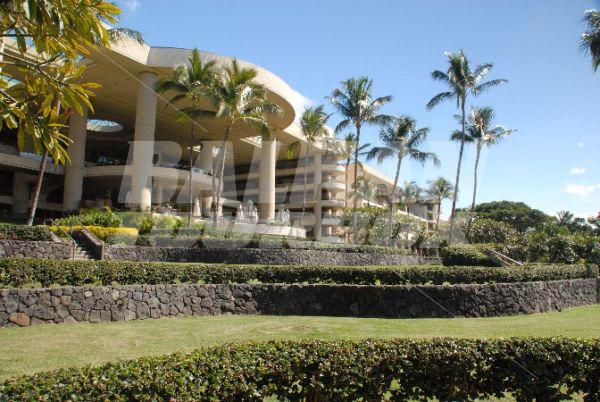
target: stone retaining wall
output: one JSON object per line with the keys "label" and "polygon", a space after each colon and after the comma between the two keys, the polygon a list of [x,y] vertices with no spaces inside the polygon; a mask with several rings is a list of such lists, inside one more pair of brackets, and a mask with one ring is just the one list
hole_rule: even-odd
{"label": "stone retaining wall", "polygon": [[111,260],[142,261],[196,262],[215,263],[242,264],[287,265],[341,265],[350,266],[419,264],[419,258],[415,256],[396,254],[366,253],[360,252],[342,252],[315,250],[255,248],[192,248],[170,247],[130,246],[113,245],[105,247],[104,259]]}
{"label": "stone retaining wall", "polygon": [[395,286],[240,284],[201,285],[196,284],[78,287],[30,289],[0,289],[0,326],[25,326],[44,323],[119,321],[176,316],[235,314],[316,315],[366,317],[442,317],[461,316],[472,317],[510,315],[551,311],[599,302],[600,278],[505,284],[436,286]]}
{"label": "stone retaining wall", "polygon": [[15,257],[46,258],[44,259],[71,259],[73,247],[71,244],[62,242],[42,241],[30,241],[8,240],[0,240],[0,258]]}

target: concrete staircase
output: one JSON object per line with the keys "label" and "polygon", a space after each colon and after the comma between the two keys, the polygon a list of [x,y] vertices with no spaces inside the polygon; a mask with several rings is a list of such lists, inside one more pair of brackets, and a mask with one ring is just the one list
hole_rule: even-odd
{"label": "concrete staircase", "polygon": [[90,260],[94,259],[94,257],[91,252],[87,250],[84,246],[75,239],[74,238],[76,245],[75,244],[74,255],[74,259],[77,260]]}

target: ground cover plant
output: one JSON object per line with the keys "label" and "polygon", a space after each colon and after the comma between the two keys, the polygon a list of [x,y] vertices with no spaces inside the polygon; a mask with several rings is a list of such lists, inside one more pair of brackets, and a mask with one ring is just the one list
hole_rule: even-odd
{"label": "ground cover plant", "polygon": [[57,285],[64,286],[126,284],[210,283],[249,283],[258,281],[264,283],[331,283],[364,285],[439,284],[496,283],[552,280],[591,277],[598,276],[598,268],[594,266],[550,264],[534,264],[521,267],[490,267],[418,265],[350,267],[338,266],[292,266],[253,265],[149,262],[104,261],[77,261],[11,258],[0,260],[0,287],[18,287],[35,284],[45,286]]}
{"label": "ground cover plant", "polygon": [[148,400],[159,399],[182,400],[196,399],[231,400],[262,400],[269,397],[290,400],[380,400],[384,398],[396,400],[436,398],[440,400],[469,400],[499,397],[509,392],[518,400],[548,401],[564,399],[575,393],[582,393],[585,401],[596,401],[600,396],[600,365],[600,340],[549,338],[478,340],[444,338],[414,340],[400,339],[345,341],[274,341],[263,343],[240,343],[200,349],[188,354],[178,354],[109,363],[102,366],[62,370],[8,380],[0,385],[0,395],[9,400],[28,400],[35,399],[58,400],[75,399],[84,400]]}
{"label": "ground cover plant", "polygon": [[28,226],[13,224],[0,223],[0,240],[9,240],[32,241],[48,241],[52,240],[52,235],[48,227],[42,226]]}

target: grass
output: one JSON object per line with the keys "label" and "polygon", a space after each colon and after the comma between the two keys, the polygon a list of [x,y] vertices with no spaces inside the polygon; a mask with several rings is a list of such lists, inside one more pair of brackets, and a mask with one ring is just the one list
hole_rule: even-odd
{"label": "grass", "polygon": [[0,379],[25,374],[65,367],[91,364],[95,365],[111,360],[136,358],[145,355],[157,355],[183,351],[189,351],[202,346],[247,340],[258,341],[277,339],[320,339],[327,340],[342,339],[408,337],[443,337],[490,338],[520,336],[556,336],[593,338],[600,336],[600,304],[549,313],[508,317],[440,319],[393,319],[290,316],[236,316],[230,315],[202,317],[168,318],[164,319],[93,324],[45,325],[21,328],[0,328]]}

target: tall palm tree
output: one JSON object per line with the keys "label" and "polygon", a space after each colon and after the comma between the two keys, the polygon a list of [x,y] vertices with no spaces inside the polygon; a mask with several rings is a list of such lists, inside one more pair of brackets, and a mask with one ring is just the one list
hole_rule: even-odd
{"label": "tall palm tree", "polygon": [[354,125],[356,137],[355,159],[356,163],[354,169],[354,187],[356,187],[358,179],[358,166],[361,129],[363,125],[381,125],[386,123],[390,120],[390,116],[379,114],[379,110],[383,104],[389,103],[393,98],[390,96],[386,96],[374,98],[372,93],[373,81],[367,77],[360,77],[358,78],[351,78],[342,82],[342,88],[335,88],[332,93],[329,99],[334,107],[344,118],[335,128],[335,132],[339,133],[349,126]]}
{"label": "tall palm tree", "polygon": [[408,116],[403,115],[394,118],[380,129],[380,136],[383,146],[372,148],[367,155],[368,160],[376,159],[379,164],[383,163],[387,158],[394,158],[396,161],[396,170],[393,184],[389,198],[389,205],[390,209],[389,214],[388,223],[390,234],[390,243],[392,240],[392,236],[394,208],[394,204],[396,193],[402,162],[405,157],[419,162],[423,165],[428,161],[432,161],[436,166],[440,166],[440,161],[435,153],[423,151],[419,148],[427,138],[429,132],[429,128],[417,128],[417,123],[415,119]]}
{"label": "tall palm tree", "polygon": [[[326,126],[327,121],[330,115],[325,112],[323,104],[316,107],[309,107],[304,110],[300,119],[300,127],[305,137],[305,141],[297,141],[289,145],[288,151],[293,153],[297,149],[298,149],[305,143],[305,149],[304,166],[308,168],[309,153],[310,149],[330,135]],[[302,203],[302,213],[300,221],[300,226],[302,226],[306,208],[307,178],[308,169],[305,169],[304,176],[304,183]],[[313,184],[317,186],[318,182]]]}
{"label": "tall palm tree", "polygon": [[[455,131],[450,138],[455,141],[474,143],[476,150],[476,155],[474,169],[474,185],[472,202],[471,207],[471,214],[473,214],[475,209],[478,180],[478,169],[481,151],[484,146],[489,147],[498,143],[504,137],[510,134],[517,130],[508,130],[502,126],[498,125],[493,125],[495,114],[493,109],[489,107],[481,107],[483,108],[472,107],[470,113],[468,125],[464,135],[459,131]],[[472,219],[469,219],[467,231],[467,237],[470,233]]]}
{"label": "tall palm tree", "polygon": [[[358,144],[354,133],[348,133],[343,137],[340,152],[341,155],[345,161],[345,176],[347,179],[348,173],[348,169],[350,164],[355,156],[355,152]],[[358,147],[358,156],[366,155],[370,146],[369,142]],[[348,206],[348,181],[346,178],[345,183],[345,194],[344,192],[345,200],[345,208],[349,207]],[[355,160],[356,165],[361,163]]]}
{"label": "tall palm tree", "polygon": [[436,218],[436,225],[439,225],[440,214],[441,208],[441,204],[444,199],[451,199],[453,195],[454,188],[451,182],[441,176],[434,180],[428,181],[428,187],[426,190],[427,194],[435,199],[439,205],[440,211],[438,211]]}
{"label": "tall palm tree", "polygon": [[172,92],[173,96],[166,106],[184,103],[184,106],[178,107],[176,116],[178,120],[190,121],[189,166],[189,212],[188,225],[192,225],[194,200],[193,189],[193,151],[195,144],[195,128],[200,117],[215,117],[215,112],[200,105],[201,100],[207,96],[215,82],[217,75],[214,61],[202,62],[199,49],[193,49],[188,60],[188,64],[175,67],[169,76],[163,77],[156,85],[154,90],[158,93]]}
{"label": "tall palm tree", "polygon": [[225,127],[219,154],[216,171],[218,180],[216,194],[215,214],[213,214],[213,222],[216,223],[222,209],[223,174],[226,156],[226,146],[230,138],[233,127],[237,124],[242,124],[253,127],[266,139],[270,136],[272,127],[267,120],[267,115],[277,115],[282,112],[279,106],[267,100],[266,88],[256,80],[257,72],[254,68],[241,67],[237,60],[233,60],[230,65],[224,68],[222,73],[217,76],[214,85],[208,93],[208,97],[216,111],[216,118],[224,122]]}
{"label": "tall palm tree", "polygon": [[563,210],[556,213],[556,217],[558,225],[568,227],[572,224],[575,218],[574,214],[569,211],[567,211]]}
{"label": "tall palm tree", "polygon": [[[449,65],[446,72],[436,70],[431,73],[431,77],[435,80],[439,81],[446,85],[448,90],[435,95],[427,104],[427,109],[431,109],[442,102],[448,100],[455,100],[457,107],[461,113],[461,132],[465,132],[466,126],[466,101],[469,94],[476,96],[483,91],[508,81],[504,79],[498,79],[482,82],[483,79],[492,68],[493,64],[485,63],[477,66],[472,70],[468,59],[461,49],[460,53],[446,53]],[[457,202],[462,159],[464,151],[464,141],[461,140],[456,174],[450,219],[450,229],[449,242],[452,243],[453,231],[455,221],[456,203]]]}
{"label": "tall palm tree", "polygon": [[592,66],[596,72],[600,64],[600,11],[596,10],[589,10],[585,12],[584,21],[587,27],[587,31],[582,34],[580,47],[583,52],[591,54],[592,60]]}
{"label": "tall palm tree", "polygon": [[357,181],[356,185],[353,186],[353,190],[350,192],[349,196],[355,200],[355,202],[365,200],[367,203],[367,207],[370,207],[371,200],[375,198],[378,190],[377,183],[376,185],[375,180],[368,176],[360,176]]}

